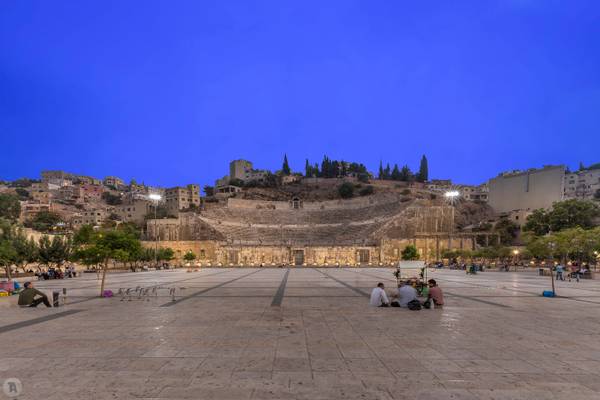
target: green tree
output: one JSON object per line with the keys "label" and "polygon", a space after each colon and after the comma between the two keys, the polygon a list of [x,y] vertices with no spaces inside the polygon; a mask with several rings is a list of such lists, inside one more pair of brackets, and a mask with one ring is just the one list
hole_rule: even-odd
{"label": "green tree", "polygon": [[15,261],[15,265],[20,268],[25,272],[26,265],[33,263],[39,260],[39,250],[37,244],[33,238],[27,238],[25,234],[20,230],[15,237],[13,241],[13,247],[16,253]]}
{"label": "green tree", "polygon": [[144,254],[140,241],[130,232],[122,230],[112,230],[108,231],[96,231],[87,239],[87,243],[78,247],[75,252],[75,256],[86,265],[102,265],[103,267],[100,295],[101,297],[104,290],[105,280],[109,262],[111,261],[118,261],[124,263],[132,263],[142,258]]}
{"label": "green tree", "polygon": [[289,175],[291,174],[291,170],[288,163],[287,154],[284,154],[284,158],[282,168],[282,174],[285,175]]}
{"label": "green tree", "polygon": [[409,182],[412,181],[413,177],[413,175],[410,169],[407,165],[404,165],[401,170],[400,172],[399,179],[401,181]]}
{"label": "green tree", "polygon": [[407,246],[402,250],[401,255],[401,259],[404,260],[418,260],[419,258],[419,254],[417,249],[416,246],[412,245],[412,244]]}
{"label": "green tree", "polygon": [[206,196],[209,197],[210,197],[214,196],[215,192],[215,188],[214,187],[209,185],[205,185],[203,188],[203,190]]}
{"label": "green tree", "polygon": [[389,163],[388,162],[384,170],[384,179],[387,180],[391,179],[391,171]]}
{"label": "green tree", "polygon": [[109,205],[118,205],[122,204],[122,199],[120,195],[113,194],[109,192],[103,192],[102,195],[102,199]]}
{"label": "green tree", "polygon": [[500,236],[500,240],[501,244],[506,245],[510,245],[514,240],[517,236],[519,228],[516,224],[507,218],[501,218],[495,225],[493,230]]}
{"label": "green tree", "polygon": [[48,232],[55,228],[59,223],[63,222],[61,218],[57,213],[50,211],[39,211],[31,221],[26,222],[26,226],[28,226],[39,232]]}
{"label": "green tree", "polygon": [[184,255],[183,259],[188,262],[192,262],[196,259],[196,255],[193,251],[189,250]]}
{"label": "green tree", "polygon": [[160,261],[169,261],[173,259],[175,254],[172,248],[159,248],[158,251],[158,255],[157,259]]}
{"label": "green tree", "polygon": [[70,259],[72,252],[72,241],[67,237],[56,235],[50,239],[49,236],[43,235],[39,242],[38,255],[40,263],[47,266],[55,265],[55,266],[59,267],[66,261]]}
{"label": "green tree", "polygon": [[394,180],[400,180],[401,176],[400,171],[397,164],[394,164],[394,167],[391,174],[391,179]]}
{"label": "green tree", "polygon": [[379,180],[383,180],[385,178],[384,173],[383,164],[381,160],[380,161],[378,173],[378,178]]}
{"label": "green tree", "polygon": [[550,232],[550,228],[549,215],[544,209],[536,209],[527,217],[526,222],[523,226],[523,232],[531,232],[538,236],[542,236]]}
{"label": "green tree", "polygon": [[340,196],[341,197],[345,199],[353,197],[354,193],[354,185],[348,182],[343,182],[338,188],[338,192]]}
{"label": "green tree", "polygon": [[420,182],[424,182],[428,181],[428,161],[425,155],[423,155],[421,160],[420,163],[419,171],[417,175],[417,181]]}
{"label": "green tree", "polygon": [[21,208],[19,200],[17,196],[9,194],[0,194],[0,218],[4,218],[11,221],[15,221],[20,217]]}
{"label": "green tree", "polygon": [[5,268],[6,275],[9,280],[11,277],[11,266],[16,263],[17,254],[15,248],[14,250],[13,241],[15,234],[15,227],[8,220],[0,218],[0,266]]}
{"label": "green tree", "polygon": [[592,202],[575,199],[571,199],[555,203],[550,212],[548,218],[551,231],[556,232],[565,229],[577,227],[590,228],[594,226],[594,220],[600,216],[600,207]]}

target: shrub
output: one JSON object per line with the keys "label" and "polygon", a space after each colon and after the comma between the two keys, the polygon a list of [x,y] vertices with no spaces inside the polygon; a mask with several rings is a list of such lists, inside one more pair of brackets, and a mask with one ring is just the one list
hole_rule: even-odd
{"label": "shrub", "polygon": [[369,185],[360,190],[359,192],[360,196],[365,196],[370,195],[374,193],[374,189],[373,186]]}
{"label": "shrub", "polygon": [[354,194],[354,187],[351,183],[347,182],[342,183],[338,188],[338,192],[341,198],[352,198]]}

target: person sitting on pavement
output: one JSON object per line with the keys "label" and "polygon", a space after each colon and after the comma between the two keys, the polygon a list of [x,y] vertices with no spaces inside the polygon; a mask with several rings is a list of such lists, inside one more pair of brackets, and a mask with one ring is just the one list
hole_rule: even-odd
{"label": "person sitting on pavement", "polygon": [[412,286],[410,281],[406,282],[400,282],[398,286],[398,293],[396,297],[398,299],[391,303],[393,307],[400,307],[407,308],[407,306],[410,301],[417,300],[418,293],[417,293],[416,289]]}
{"label": "person sitting on pavement", "polygon": [[377,307],[388,307],[390,302],[384,289],[384,284],[380,282],[376,287],[372,290],[370,298],[370,306]]}
{"label": "person sitting on pavement", "polygon": [[435,306],[443,306],[444,302],[444,298],[443,293],[440,287],[438,285],[437,287],[437,282],[433,279],[429,279],[428,282],[429,290],[428,299],[432,299]]}
{"label": "person sitting on pavement", "polygon": [[[42,292],[34,288],[32,282],[25,282],[24,285],[25,289],[19,294],[18,305],[22,307],[37,307],[40,303],[44,303],[47,307],[51,307],[47,296]],[[36,296],[41,296],[37,298]]]}

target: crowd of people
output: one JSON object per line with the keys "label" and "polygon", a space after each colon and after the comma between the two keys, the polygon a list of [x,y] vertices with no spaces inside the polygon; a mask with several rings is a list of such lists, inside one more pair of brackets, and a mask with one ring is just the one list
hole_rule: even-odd
{"label": "crowd of people", "polygon": [[566,267],[559,263],[554,269],[556,273],[555,279],[563,281],[565,280],[565,274],[570,283],[571,279],[576,279],[577,283],[586,273],[589,273],[589,270],[586,265],[579,265],[578,263],[574,263]]}
{"label": "crowd of people", "polygon": [[412,309],[420,309],[421,307],[430,308],[432,304],[436,307],[442,307],[444,304],[444,299],[443,292],[434,279],[428,279],[428,287],[427,298],[422,304],[418,298],[418,293],[412,281],[403,281],[399,282],[397,290],[389,296],[386,292],[384,284],[380,282],[372,291],[369,304],[374,307],[400,307]]}
{"label": "crowd of people", "polygon": [[61,268],[57,268],[51,267],[44,271],[36,272],[35,275],[38,280],[63,279],[66,278],[73,278],[77,276],[77,273],[73,265],[66,266],[64,272]]}

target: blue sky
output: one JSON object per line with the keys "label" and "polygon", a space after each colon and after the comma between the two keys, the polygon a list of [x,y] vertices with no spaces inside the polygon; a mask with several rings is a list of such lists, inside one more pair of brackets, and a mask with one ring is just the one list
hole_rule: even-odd
{"label": "blue sky", "polygon": [[600,2],[543,0],[405,1],[65,1],[4,0],[0,5],[0,178],[37,177],[41,169],[60,169],[97,176],[115,175],[166,186],[196,182],[204,185],[227,173],[229,159],[251,159],[258,168],[279,169],[285,152],[293,169],[303,171],[305,158],[320,162],[324,154],[335,159],[360,161],[376,172],[380,160],[417,167],[423,153],[429,158],[430,177],[449,178],[461,183],[479,183],[504,170],[562,163],[575,167],[580,163],[600,162]]}

